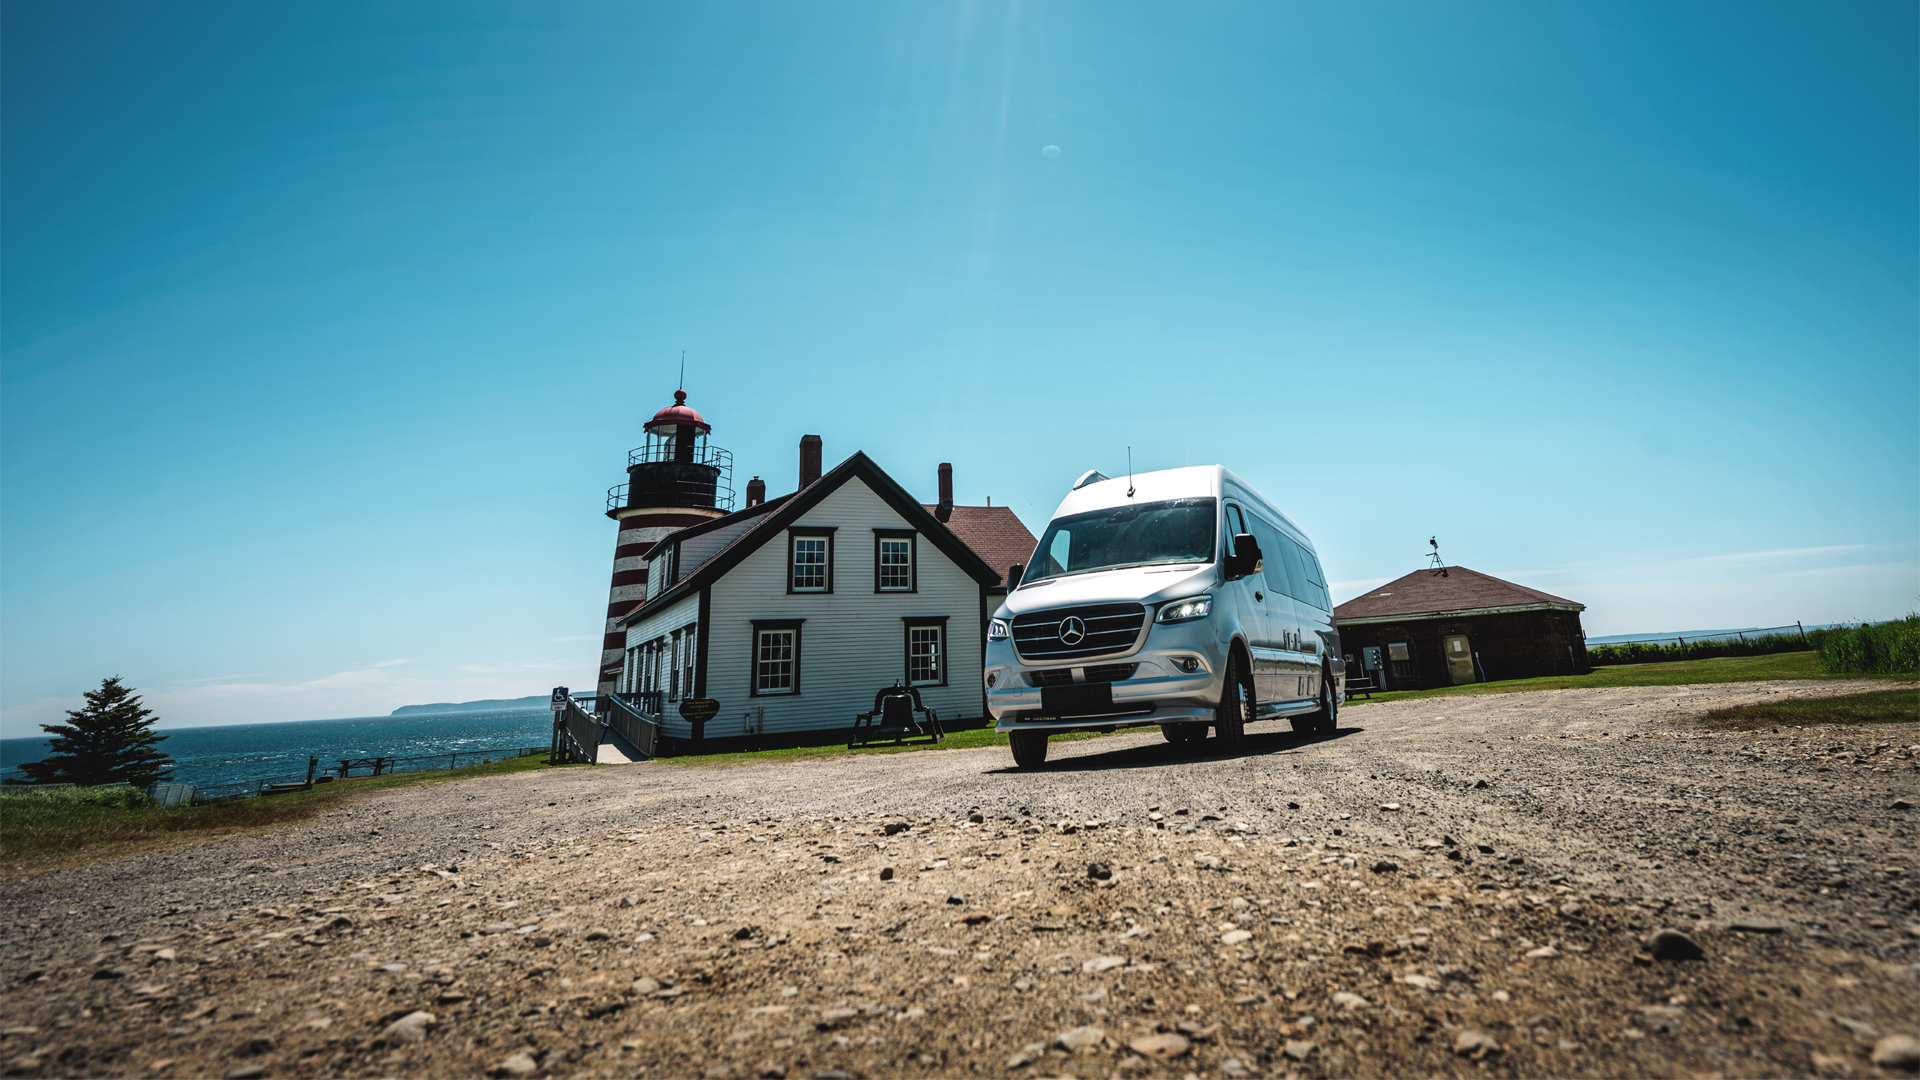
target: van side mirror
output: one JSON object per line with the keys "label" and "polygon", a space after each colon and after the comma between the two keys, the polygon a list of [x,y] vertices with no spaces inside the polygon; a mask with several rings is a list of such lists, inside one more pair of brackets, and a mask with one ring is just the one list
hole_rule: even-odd
{"label": "van side mirror", "polygon": [[1025,565],[1016,563],[1009,566],[1006,578],[1006,587],[1010,590],[1017,588],[1025,569]]}
{"label": "van side mirror", "polygon": [[1227,559],[1225,567],[1227,576],[1230,580],[1248,576],[1263,568],[1263,557],[1257,541],[1251,533],[1239,533],[1233,537],[1234,551]]}

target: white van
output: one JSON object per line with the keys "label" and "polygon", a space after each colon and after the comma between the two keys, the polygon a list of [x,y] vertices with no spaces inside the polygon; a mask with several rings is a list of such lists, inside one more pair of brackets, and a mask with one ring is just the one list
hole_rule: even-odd
{"label": "white van", "polygon": [[1285,717],[1297,732],[1332,732],[1344,697],[1344,669],[1323,571],[1310,541],[1298,527],[1232,472],[1216,465],[1158,471],[1118,480],[1087,472],[1056,510],[1028,564],[1009,575],[1009,595],[990,620],[984,674],[988,707],[1021,769],[1041,766],[1052,733],[1158,724],[1173,743],[1197,743],[1211,725],[1220,750],[1239,749],[1247,723]]}

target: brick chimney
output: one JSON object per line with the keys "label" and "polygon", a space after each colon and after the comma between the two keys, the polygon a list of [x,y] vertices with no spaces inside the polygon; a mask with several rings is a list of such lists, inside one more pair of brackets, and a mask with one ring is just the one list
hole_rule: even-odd
{"label": "brick chimney", "polygon": [[766,499],[766,486],[764,481],[756,475],[748,483],[746,489],[746,507],[750,508],[764,503]]}
{"label": "brick chimney", "polygon": [[820,436],[811,434],[802,436],[799,449],[799,487],[804,488],[820,478],[822,471],[822,441]]}
{"label": "brick chimney", "polygon": [[938,488],[939,498],[935,513],[936,518],[945,524],[950,518],[953,507],[953,476],[951,463],[941,463],[938,467]]}

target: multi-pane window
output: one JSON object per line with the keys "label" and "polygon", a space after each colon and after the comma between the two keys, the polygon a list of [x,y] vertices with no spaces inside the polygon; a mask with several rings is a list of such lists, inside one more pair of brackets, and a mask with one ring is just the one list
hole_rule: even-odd
{"label": "multi-pane window", "polygon": [[944,680],[944,627],[939,625],[908,625],[908,641],[907,670],[909,685],[941,684]]}
{"label": "multi-pane window", "polygon": [[793,693],[796,687],[797,665],[797,641],[798,633],[797,629],[764,629],[756,631],[754,686],[754,694],[770,694]]}
{"label": "multi-pane window", "polygon": [[792,566],[791,587],[793,591],[826,591],[828,583],[827,568],[827,554],[829,538],[824,536],[795,536],[792,541]]}
{"label": "multi-pane window", "polygon": [[680,670],[681,634],[677,631],[672,635],[668,651],[668,666],[667,677],[668,701],[678,701],[681,695],[679,674]]}
{"label": "multi-pane window", "polygon": [[692,698],[695,694],[696,656],[696,626],[688,626],[683,632],[682,679],[685,697]]}
{"label": "multi-pane window", "polygon": [[883,591],[906,591],[913,589],[912,538],[882,537],[878,541],[878,551],[879,589]]}

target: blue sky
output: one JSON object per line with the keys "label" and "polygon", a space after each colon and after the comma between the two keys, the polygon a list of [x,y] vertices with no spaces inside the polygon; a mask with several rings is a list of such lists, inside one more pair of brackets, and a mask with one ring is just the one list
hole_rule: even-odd
{"label": "blue sky", "polygon": [[1036,530],[1078,472],[1222,462],[1252,481],[1311,532],[1343,599],[1417,567],[1430,534],[1455,562],[1582,601],[1590,634],[1895,616],[1920,605],[1920,286],[1914,5],[1718,4],[102,4],[6,2],[0,128],[0,735],[28,734],[110,672],[145,690],[168,726],[381,713],[410,702],[518,695],[591,684],[614,536],[601,502],[688,352],[687,389],[746,478],[791,490],[800,434],[822,434],[829,464],[861,449],[930,501],[937,462],[954,462],[960,501],[1008,503]]}

